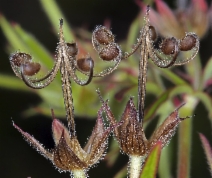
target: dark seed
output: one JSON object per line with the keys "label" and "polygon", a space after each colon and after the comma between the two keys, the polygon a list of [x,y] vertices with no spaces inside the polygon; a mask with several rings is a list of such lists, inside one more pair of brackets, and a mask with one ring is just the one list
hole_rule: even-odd
{"label": "dark seed", "polygon": [[112,42],[114,42],[114,37],[111,31],[104,27],[105,26],[99,26],[101,27],[97,27],[97,28],[94,32],[95,37],[97,41],[101,44],[106,45]]}
{"label": "dark seed", "polygon": [[23,74],[28,76],[32,76],[36,74],[40,70],[41,66],[39,63],[33,62],[30,62],[23,64]]}
{"label": "dark seed", "polygon": [[117,45],[118,44],[112,43],[108,45],[99,53],[99,54],[102,59],[108,61],[114,60],[119,54],[120,49],[119,49]]}
{"label": "dark seed", "polygon": [[155,28],[153,26],[149,26],[149,30],[151,39],[153,41],[155,41],[157,37],[157,34]]}
{"label": "dark seed", "polygon": [[11,62],[15,65],[19,67],[25,62],[30,61],[31,61],[31,56],[29,54],[23,53],[17,53],[13,54],[10,58],[10,62]]}
{"label": "dark seed", "polygon": [[93,63],[94,63],[92,58],[88,57],[89,58],[83,58],[77,59],[77,65],[79,68],[80,69],[83,71],[88,72],[90,71],[91,67],[93,67]]}
{"label": "dark seed", "polygon": [[171,38],[167,38],[163,40],[161,45],[160,46],[162,52],[166,55],[174,54],[175,50],[175,45],[177,44],[177,40],[173,37]]}
{"label": "dark seed", "polygon": [[67,47],[67,51],[68,55],[72,56],[76,56],[78,52],[78,49],[76,43],[66,43]]}
{"label": "dark seed", "polygon": [[187,35],[181,40],[180,41],[180,50],[183,51],[187,51],[192,49],[196,44],[196,38],[192,35]]}

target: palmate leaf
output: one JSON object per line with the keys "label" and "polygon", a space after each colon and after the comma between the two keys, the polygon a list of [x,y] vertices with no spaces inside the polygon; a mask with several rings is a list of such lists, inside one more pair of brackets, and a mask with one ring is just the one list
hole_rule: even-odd
{"label": "palmate leaf", "polygon": [[141,174],[140,178],[155,178],[157,173],[159,161],[160,160],[160,156],[162,147],[162,143],[161,142],[157,142],[153,148],[152,149],[150,153],[147,158],[142,171]]}

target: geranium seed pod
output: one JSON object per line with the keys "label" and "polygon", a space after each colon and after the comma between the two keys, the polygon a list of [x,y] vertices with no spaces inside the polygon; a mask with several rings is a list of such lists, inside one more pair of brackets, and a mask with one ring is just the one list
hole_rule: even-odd
{"label": "geranium seed pod", "polygon": [[151,39],[153,41],[155,41],[157,37],[157,34],[155,28],[153,26],[149,26],[149,30]]}
{"label": "geranium seed pod", "polygon": [[28,61],[28,62],[32,60],[30,59],[32,59],[30,55],[25,53],[19,53],[21,52],[13,54],[10,58],[10,62],[11,62],[15,65],[19,67],[23,64],[23,63]]}
{"label": "geranium seed pod", "polygon": [[103,60],[108,61],[114,60],[119,54],[120,50],[116,43],[111,43],[109,44],[102,49],[102,50],[99,54],[99,55]]}
{"label": "geranium seed pod", "polygon": [[162,52],[166,55],[174,54],[175,50],[175,45],[177,44],[177,40],[173,37],[171,38],[167,38],[163,40],[160,46]]}
{"label": "geranium seed pod", "polygon": [[67,51],[68,55],[72,56],[76,56],[78,52],[78,49],[76,43],[66,43],[67,47]]}
{"label": "geranium seed pod", "polygon": [[28,63],[24,63],[23,66],[23,74],[28,76],[32,76],[36,74],[40,70],[41,66],[39,63],[33,62],[26,62]]}
{"label": "geranium seed pod", "polygon": [[77,59],[77,65],[79,69],[85,72],[89,72],[91,68],[92,66],[93,68],[94,63],[93,59],[90,57],[86,57],[88,58],[83,58]]}
{"label": "geranium seed pod", "polygon": [[109,44],[110,43],[114,42],[114,36],[110,30],[103,26],[99,26],[94,30],[93,34],[94,33],[95,38],[100,44],[105,45]]}
{"label": "geranium seed pod", "polygon": [[191,50],[194,46],[195,48],[196,42],[196,38],[192,35],[187,35],[181,40],[180,41],[180,50],[182,51],[186,51]]}

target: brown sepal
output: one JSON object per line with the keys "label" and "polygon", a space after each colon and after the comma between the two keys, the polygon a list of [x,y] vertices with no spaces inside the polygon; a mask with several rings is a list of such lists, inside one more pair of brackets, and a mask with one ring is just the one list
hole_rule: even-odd
{"label": "brown sepal", "polygon": [[[170,141],[172,137],[173,137],[178,126],[181,121],[185,119],[186,118],[180,118],[179,115],[179,109],[185,104],[183,104],[179,107],[167,117],[165,121],[156,129],[149,140],[149,146],[150,150],[158,141],[161,141],[162,143],[162,147],[166,146]],[[185,117],[188,118],[190,117]]]}
{"label": "brown sepal", "polygon": [[147,140],[144,133],[141,122],[139,122],[137,116],[137,112],[132,98],[131,97],[127,104],[124,112],[121,119],[122,124],[119,127],[115,128],[115,136],[116,136],[121,148],[123,151],[124,152],[129,155],[135,155],[142,156],[146,154],[147,150]]}
{"label": "brown sepal", "polygon": [[64,132],[63,132],[58,145],[55,148],[53,152],[54,158],[53,157],[53,161],[55,165],[55,166],[62,170],[68,171],[72,170],[83,169],[87,168],[88,166],[85,161],[80,160],[76,153],[71,149],[67,143],[65,138],[64,136]]}

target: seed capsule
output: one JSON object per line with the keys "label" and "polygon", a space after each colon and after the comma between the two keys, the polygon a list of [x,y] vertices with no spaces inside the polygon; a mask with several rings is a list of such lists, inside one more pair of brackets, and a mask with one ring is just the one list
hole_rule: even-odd
{"label": "seed capsule", "polygon": [[99,55],[103,60],[108,61],[114,60],[119,54],[120,50],[118,46],[116,45],[118,44],[112,43],[108,45],[99,53]]}
{"label": "seed capsule", "polygon": [[85,72],[89,72],[92,67],[93,67],[94,63],[93,59],[90,57],[86,57],[88,58],[83,58],[77,59],[77,65],[79,68],[80,69]]}
{"label": "seed capsule", "polygon": [[66,43],[67,47],[67,51],[68,55],[72,56],[76,56],[78,52],[78,50],[77,46],[75,42],[71,43]]}
{"label": "seed capsule", "polygon": [[39,63],[33,62],[26,62],[28,63],[24,63],[23,66],[23,74],[28,76],[32,76],[36,74],[40,70],[41,66]]}
{"label": "seed capsule", "polygon": [[149,30],[151,39],[153,41],[155,41],[157,37],[157,34],[155,28],[153,26],[149,26]]}
{"label": "seed capsule", "polygon": [[99,26],[99,28],[98,26],[94,32],[95,39],[101,44],[106,45],[110,43],[114,42],[114,36],[111,31],[107,29],[107,28],[103,26]]}
{"label": "seed capsule", "polygon": [[32,60],[30,59],[32,59],[30,55],[25,53],[17,53],[13,54],[10,58],[10,62],[11,62],[15,65],[19,67],[25,62],[30,61]]}
{"label": "seed capsule", "polygon": [[177,44],[177,40],[173,37],[172,38],[168,38],[164,39],[161,45],[160,46],[162,52],[166,55],[174,54],[175,50],[175,45]]}
{"label": "seed capsule", "polygon": [[180,50],[183,51],[187,51],[192,49],[196,44],[196,38],[192,35],[187,35],[181,40],[180,41]]}

